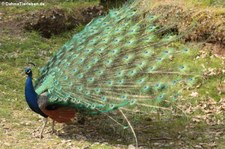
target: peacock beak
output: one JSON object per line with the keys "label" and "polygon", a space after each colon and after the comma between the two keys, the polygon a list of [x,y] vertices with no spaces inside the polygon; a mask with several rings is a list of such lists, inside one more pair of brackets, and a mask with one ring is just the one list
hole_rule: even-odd
{"label": "peacock beak", "polygon": [[25,74],[29,75],[30,73],[31,75],[31,70],[28,66],[26,69],[25,67]]}

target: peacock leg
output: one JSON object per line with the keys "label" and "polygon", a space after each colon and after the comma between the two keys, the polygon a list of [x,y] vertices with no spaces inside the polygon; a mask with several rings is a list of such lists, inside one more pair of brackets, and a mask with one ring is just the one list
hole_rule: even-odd
{"label": "peacock leg", "polygon": [[55,133],[56,131],[54,127],[55,125],[55,120],[53,120],[52,123],[52,133]]}
{"label": "peacock leg", "polygon": [[44,122],[42,126],[42,128],[40,134],[40,138],[43,138],[43,132],[48,120],[49,119],[45,118],[43,120]]}

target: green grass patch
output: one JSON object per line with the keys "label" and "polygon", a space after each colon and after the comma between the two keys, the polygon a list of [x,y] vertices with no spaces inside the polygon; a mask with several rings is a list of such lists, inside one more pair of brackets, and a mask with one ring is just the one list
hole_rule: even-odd
{"label": "green grass patch", "polygon": [[[26,2],[39,3],[44,3],[44,5],[38,6],[40,5],[34,6],[8,6],[2,5],[2,7],[0,7],[0,12],[4,12],[4,16],[8,17],[10,16],[14,16],[16,14],[22,14],[28,12],[36,11],[40,10],[44,10],[49,9],[55,7],[64,9],[69,10],[73,8],[80,7],[85,7],[89,6],[98,5],[99,1],[97,0],[93,0],[89,1],[85,0],[81,2],[82,1],[77,0],[71,1],[36,1],[31,0]],[[19,1],[14,1],[15,3]]]}

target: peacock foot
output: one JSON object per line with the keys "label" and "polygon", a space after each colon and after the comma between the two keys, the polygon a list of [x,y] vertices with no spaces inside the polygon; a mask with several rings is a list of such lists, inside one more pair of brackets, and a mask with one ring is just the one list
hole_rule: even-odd
{"label": "peacock foot", "polygon": [[48,131],[48,133],[53,134],[57,134],[58,132],[55,128],[55,121],[53,119],[52,123],[51,130]]}
{"label": "peacock foot", "polygon": [[52,129],[47,132],[48,133],[53,134],[57,134],[59,132],[55,129]]}
{"label": "peacock foot", "polygon": [[33,137],[42,139],[43,137],[43,135],[44,129],[47,123],[47,118],[43,118],[43,125],[40,127],[39,127],[33,131],[32,135]]}
{"label": "peacock foot", "polygon": [[37,138],[43,139],[41,138],[43,138],[43,134],[39,132],[41,131],[39,130],[34,130],[32,133],[32,137]]}

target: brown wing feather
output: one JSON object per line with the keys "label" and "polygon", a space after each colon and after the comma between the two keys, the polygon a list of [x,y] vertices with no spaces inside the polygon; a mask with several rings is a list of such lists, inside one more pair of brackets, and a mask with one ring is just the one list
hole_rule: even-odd
{"label": "brown wing feather", "polygon": [[52,119],[60,123],[67,123],[71,122],[74,117],[76,116],[76,112],[78,112],[74,109],[69,107],[57,106],[57,107],[53,109],[49,109],[48,101],[48,97],[47,97],[46,93],[44,93],[40,95],[38,99],[38,103],[40,108],[42,112]]}

